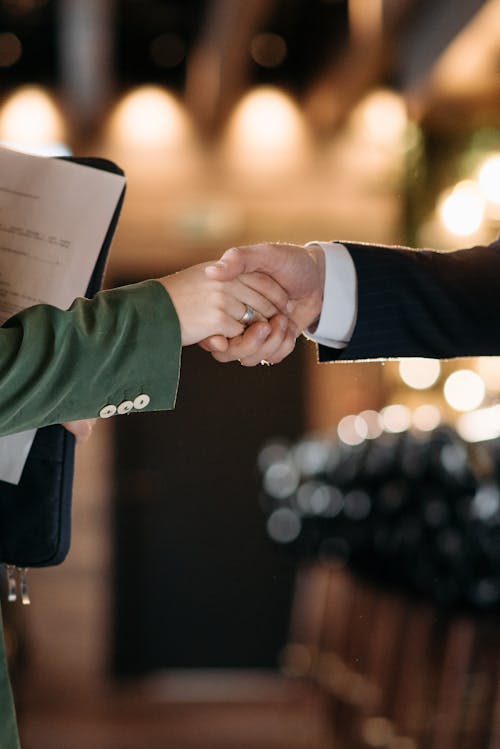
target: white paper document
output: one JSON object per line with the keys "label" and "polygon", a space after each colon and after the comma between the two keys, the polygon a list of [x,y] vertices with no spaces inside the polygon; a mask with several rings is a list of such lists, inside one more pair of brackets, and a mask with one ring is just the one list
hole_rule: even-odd
{"label": "white paper document", "polygon": [[[48,303],[63,309],[68,308],[76,297],[84,294],[124,186],[125,178],[105,171],[65,161],[35,156],[0,148],[0,324],[23,308],[40,303]],[[18,484],[35,432],[31,431],[0,438],[0,479]]]}

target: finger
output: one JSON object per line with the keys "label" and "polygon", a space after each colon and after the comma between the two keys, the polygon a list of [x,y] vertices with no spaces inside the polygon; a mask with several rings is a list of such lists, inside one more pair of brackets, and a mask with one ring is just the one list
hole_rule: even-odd
{"label": "finger", "polygon": [[244,307],[241,317],[244,313],[247,307],[251,307],[260,316],[262,320],[266,320],[274,316],[279,313],[279,309],[265,296],[250,286],[245,284],[238,278],[230,283],[231,292],[239,302],[243,303]]}
{"label": "finger", "polygon": [[274,362],[274,358],[284,345],[289,327],[289,322],[287,318],[281,315],[277,315],[270,321],[271,333],[259,348],[255,350],[252,353],[240,358],[242,366],[254,366],[258,364],[263,360],[270,362]]}
{"label": "finger", "polygon": [[218,316],[216,325],[217,335],[230,339],[241,335],[245,330],[245,326],[240,321],[247,307],[236,300],[229,300],[225,310],[220,310]]}
{"label": "finger", "polygon": [[294,350],[297,338],[295,325],[291,324],[288,328],[287,332],[280,347],[269,357],[264,357],[264,360],[269,362],[271,364],[276,364],[280,362],[289,355]]}
{"label": "finger", "polygon": [[257,322],[248,327],[246,331],[241,335],[229,341],[227,350],[224,352],[213,352],[212,354],[215,359],[223,364],[232,361],[237,361],[256,353],[261,347],[271,332],[271,325],[267,322],[263,323]]}
{"label": "finger", "polygon": [[207,266],[205,272],[210,278],[223,281],[231,280],[245,272],[250,272],[246,265],[246,261],[244,253],[240,252],[240,248],[232,248],[225,252],[219,260],[214,263]]}
{"label": "finger", "polygon": [[81,443],[85,442],[90,438],[96,419],[89,419],[85,420],[77,420],[63,423],[64,427],[75,436],[77,443]]}
{"label": "finger", "polygon": [[[262,309],[270,309],[261,296],[234,280],[231,287],[231,292],[234,296],[227,295],[224,300],[224,304],[220,311],[221,316],[226,315],[230,316],[240,327],[237,334],[230,334],[222,330],[218,330],[218,333],[223,333],[227,338],[231,338],[242,333],[249,323],[259,321],[267,321],[267,316],[259,311]],[[250,321],[243,320],[245,314],[251,307],[252,315]],[[277,313],[273,312],[269,316],[271,317]],[[275,308],[271,305],[274,310]]]}
{"label": "finger", "polygon": [[[213,279],[222,280],[231,280],[244,273],[250,273],[256,271],[272,274],[276,269],[277,262],[279,266],[282,259],[280,250],[278,245],[272,245],[268,243],[262,243],[262,244],[231,248],[224,253],[220,259],[216,263],[208,265],[205,270],[206,274]],[[272,252],[269,251],[273,248],[277,249]]]}
{"label": "finger", "polygon": [[288,310],[289,296],[283,287],[269,275],[258,272],[250,274],[244,274],[238,278],[241,283],[251,288],[256,292],[263,296],[275,308],[275,312],[268,314],[260,310],[268,318],[273,314],[280,312],[287,314]]}
{"label": "finger", "polygon": [[200,342],[199,341],[199,346],[206,351],[211,352],[223,352],[227,350],[229,344],[227,339],[223,336],[215,335],[207,338]]}

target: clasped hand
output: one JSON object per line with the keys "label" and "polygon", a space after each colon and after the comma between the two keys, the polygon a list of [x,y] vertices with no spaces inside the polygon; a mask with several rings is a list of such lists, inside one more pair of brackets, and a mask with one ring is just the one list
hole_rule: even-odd
{"label": "clasped hand", "polygon": [[[229,249],[216,263],[204,263],[158,279],[169,294],[179,319],[182,345],[199,344],[221,362],[239,360],[243,366],[252,366],[261,362],[278,363],[294,349],[296,338],[305,328],[309,328],[320,315],[324,283],[324,257],[320,248],[268,243]],[[94,419],[64,424],[79,442],[86,441],[91,433]],[[254,311],[253,322],[246,327],[243,316],[249,307]]]}
{"label": "clasped hand", "polygon": [[[169,293],[179,318],[183,345],[198,343],[220,362],[239,360],[244,366],[253,366],[264,360],[270,363],[278,363],[293,350],[297,336],[317,319],[321,310],[324,281],[324,258],[320,248],[306,248],[296,245],[264,243],[229,249],[218,262],[198,265],[159,280]],[[256,312],[255,322],[246,327],[241,320],[248,306]]]}

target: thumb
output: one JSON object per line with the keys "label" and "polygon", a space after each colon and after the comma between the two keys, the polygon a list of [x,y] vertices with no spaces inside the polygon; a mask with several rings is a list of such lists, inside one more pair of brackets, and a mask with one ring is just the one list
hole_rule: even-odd
{"label": "thumb", "polygon": [[233,279],[243,273],[250,272],[248,265],[246,254],[243,248],[234,247],[226,251],[218,261],[206,267],[205,271],[210,278],[221,281],[228,281]]}
{"label": "thumb", "polygon": [[217,352],[220,353],[225,352],[228,348],[228,341],[224,336],[220,335],[214,335],[205,339],[198,344],[203,350],[213,353]]}

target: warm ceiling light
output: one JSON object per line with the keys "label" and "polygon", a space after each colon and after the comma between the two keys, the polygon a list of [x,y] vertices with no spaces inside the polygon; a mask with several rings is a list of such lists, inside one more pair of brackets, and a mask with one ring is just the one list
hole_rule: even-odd
{"label": "warm ceiling light", "polygon": [[484,399],[485,393],[485,385],[483,379],[474,371],[467,369],[454,371],[447,379],[444,386],[444,395],[446,400],[451,407],[458,411],[470,411],[479,407]]}
{"label": "warm ceiling light", "polygon": [[444,196],[439,206],[439,213],[442,223],[449,232],[458,236],[465,236],[473,234],[479,229],[484,217],[485,208],[484,199],[477,184],[471,180],[466,180],[457,184],[453,190]]}
{"label": "warm ceiling light", "polygon": [[399,364],[399,373],[401,378],[406,385],[415,389],[422,390],[431,387],[437,380],[440,374],[441,366],[438,360],[426,358],[411,358],[402,359]]}
{"label": "warm ceiling light", "polygon": [[26,86],[19,89],[7,99],[0,113],[0,137],[4,142],[24,146],[35,146],[64,140],[64,127],[62,117],[55,103],[48,93],[40,87],[32,86]]}
{"label": "warm ceiling light", "polygon": [[386,90],[379,90],[368,95],[358,106],[354,112],[352,120],[355,126],[363,130],[369,140],[378,145],[392,146],[401,142],[407,130],[408,124],[406,106],[403,99],[396,93]]}
{"label": "warm ceiling light", "polygon": [[141,86],[128,93],[119,103],[112,115],[110,123],[111,136],[121,144],[143,149],[155,149],[163,147],[175,147],[185,142],[189,127],[185,112],[175,97],[160,87],[154,86]]}
{"label": "warm ceiling light", "polygon": [[500,153],[492,155],[485,160],[480,169],[478,175],[478,179],[479,185],[483,194],[488,201],[496,204],[500,204]]}
{"label": "warm ceiling light", "polygon": [[227,147],[229,160],[232,166],[242,169],[247,173],[267,173],[288,171],[304,162],[307,146],[307,137],[305,125],[301,113],[291,97],[274,87],[261,87],[252,91],[243,98],[232,115],[227,134]]}

